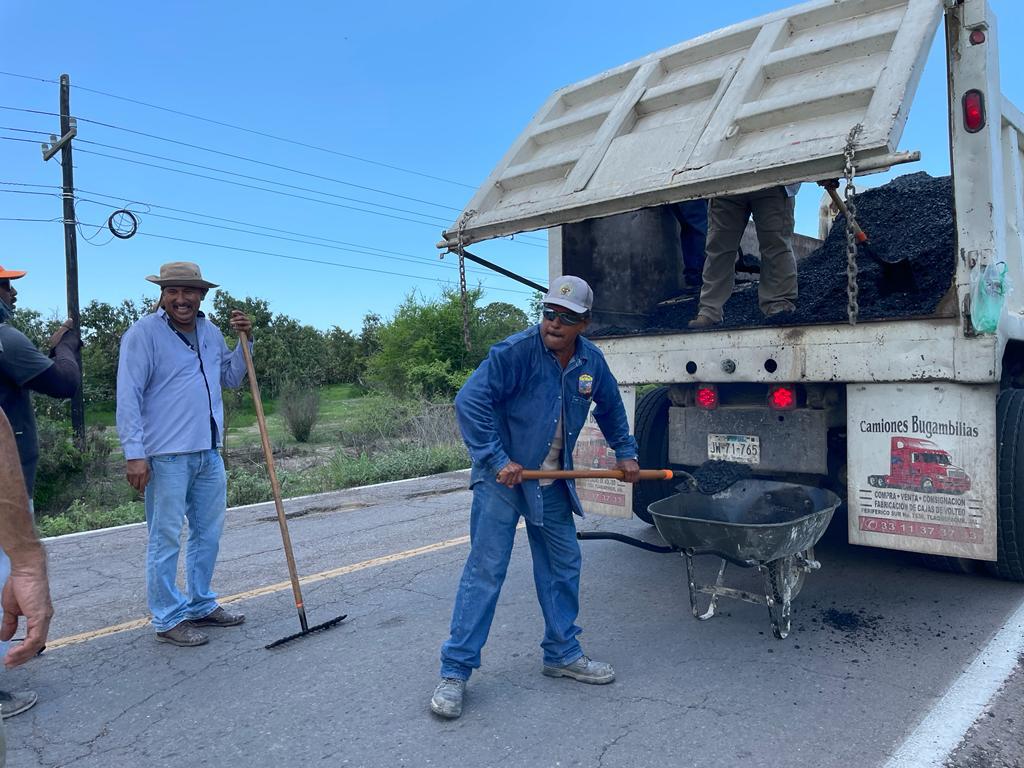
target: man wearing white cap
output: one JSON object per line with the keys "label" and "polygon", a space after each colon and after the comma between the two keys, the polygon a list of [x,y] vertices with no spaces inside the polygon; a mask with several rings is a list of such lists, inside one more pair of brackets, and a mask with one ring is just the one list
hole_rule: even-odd
{"label": "man wearing white cap", "polygon": [[[230,351],[220,330],[199,311],[200,302],[216,284],[204,280],[198,266],[187,261],[163,264],[158,275],[145,278],[161,287],[159,310],[136,321],[122,337],[118,367],[116,422],[126,461],[126,479],[137,490],[144,493],[149,540],[147,550],[147,596],[158,641],[185,647],[205,644],[209,637],[196,627],[241,625],[245,617],[220,608],[210,587],[226,510],[226,475],[219,449],[223,442],[222,386],[237,388],[244,380],[246,369],[241,345]],[[185,566],[187,597],[176,584],[180,532],[186,517],[189,524]],[[231,329],[250,333],[252,323],[241,311],[231,310]]]}
{"label": "man wearing white cap", "polygon": [[616,675],[610,664],[590,660],[579,645],[577,624],[581,557],[572,514],[583,514],[573,481],[522,480],[523,468],[572,469],[572,450],[594,402],[594,415],[628,482],[635,482],[638,476],[637,453],[617,384],[598,348],[580,334],[588,327],[594,297],[590,286],[579,277],[565,276],[555,279],[545,297],[542,322],[491,347],[487,358],[470,377],[455,399],[457,419],[473,464],[470,485],[474,492],[470,522],[471,548],[459,586],[451,621],[450,636],[441,648],[441,677],[430,703],[434,714],[453,719],[461,715],[466,682],[474,669],[478,668],[510,557],[519,518],[524,517],[532,555],[535,586],[544,621],[542,674],[593,684],[611,683]]}

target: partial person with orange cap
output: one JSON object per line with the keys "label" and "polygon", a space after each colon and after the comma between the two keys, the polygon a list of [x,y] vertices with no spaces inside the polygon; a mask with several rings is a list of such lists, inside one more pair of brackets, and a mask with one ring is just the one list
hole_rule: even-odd
{"label": "partial person with orange cap", "polygon": [[[77,391],[81,377],[75,354],[81,343],[79,335],[69,319],[49,339],[49,354],[44,354],[21,332],[8,322],[13,313],[18,293],[12,282],[25,276],[24,270],[10,270],[0,266],[0,407],[13,429],[21,469],[28,495],[30,512],[32,508],[31,500],[39,454],[36,426],[30,392],[34,391],[58,398],[69,398]],[[7,692],[0,690],[0,716],[6,719],[30,708],[37,700],[36,692],[29,690]],[[12,565],[6,554],[0,552],[0,584],[5,584]],[[10,489],[2,488],[5,495]]]}
{"label": "partial person with orange cap", "polygon": [[82,342],[70,319],[65,321],[49,340],[49,354],[43,354],[22,332],[8,323],[14,311],[18,293],[12,282],[28,274],[21,270],[9,270],[0,266],[0,406],[5,412],[14,430],[26,486],[30,500],[33,492],[38,453],[35,421],[29,392],[33,391],[63,399],[74,395],[82,379],[75,355]]}

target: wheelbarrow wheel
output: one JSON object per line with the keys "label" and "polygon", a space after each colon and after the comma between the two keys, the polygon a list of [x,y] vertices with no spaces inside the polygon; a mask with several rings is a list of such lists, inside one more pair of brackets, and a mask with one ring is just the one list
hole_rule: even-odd
{"label": "wheelbarrow wheel", "polygon": [[769,562],[764,566],[767,597],[769,598],[768,610],[774,636],[778,639],[783,639],[788,636],[791,625],[791,603],[802,589],[806,576],[804,569],[798,566],[795,557],[791,556]]}

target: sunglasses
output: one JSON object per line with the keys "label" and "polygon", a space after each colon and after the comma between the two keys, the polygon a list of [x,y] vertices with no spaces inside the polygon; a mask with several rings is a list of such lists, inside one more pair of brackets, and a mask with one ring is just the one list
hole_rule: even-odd
{"label": "sunglasses", "polygon": [[562,324],[570,326],[577,325],[585,319],[585,316],[570,312],[559,311],[549,308],[543,308],[543,318],[552,323],[556,318],[560,320]]}

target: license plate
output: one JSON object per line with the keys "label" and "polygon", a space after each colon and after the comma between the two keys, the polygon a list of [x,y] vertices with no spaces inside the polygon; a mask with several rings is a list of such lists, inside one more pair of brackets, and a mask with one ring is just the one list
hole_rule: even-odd
{"label": "license plate", "polygon": [[750,464],[758,464],[760,459],[760,445],[758,436],[708,434],[708,460],[720,460]]}

